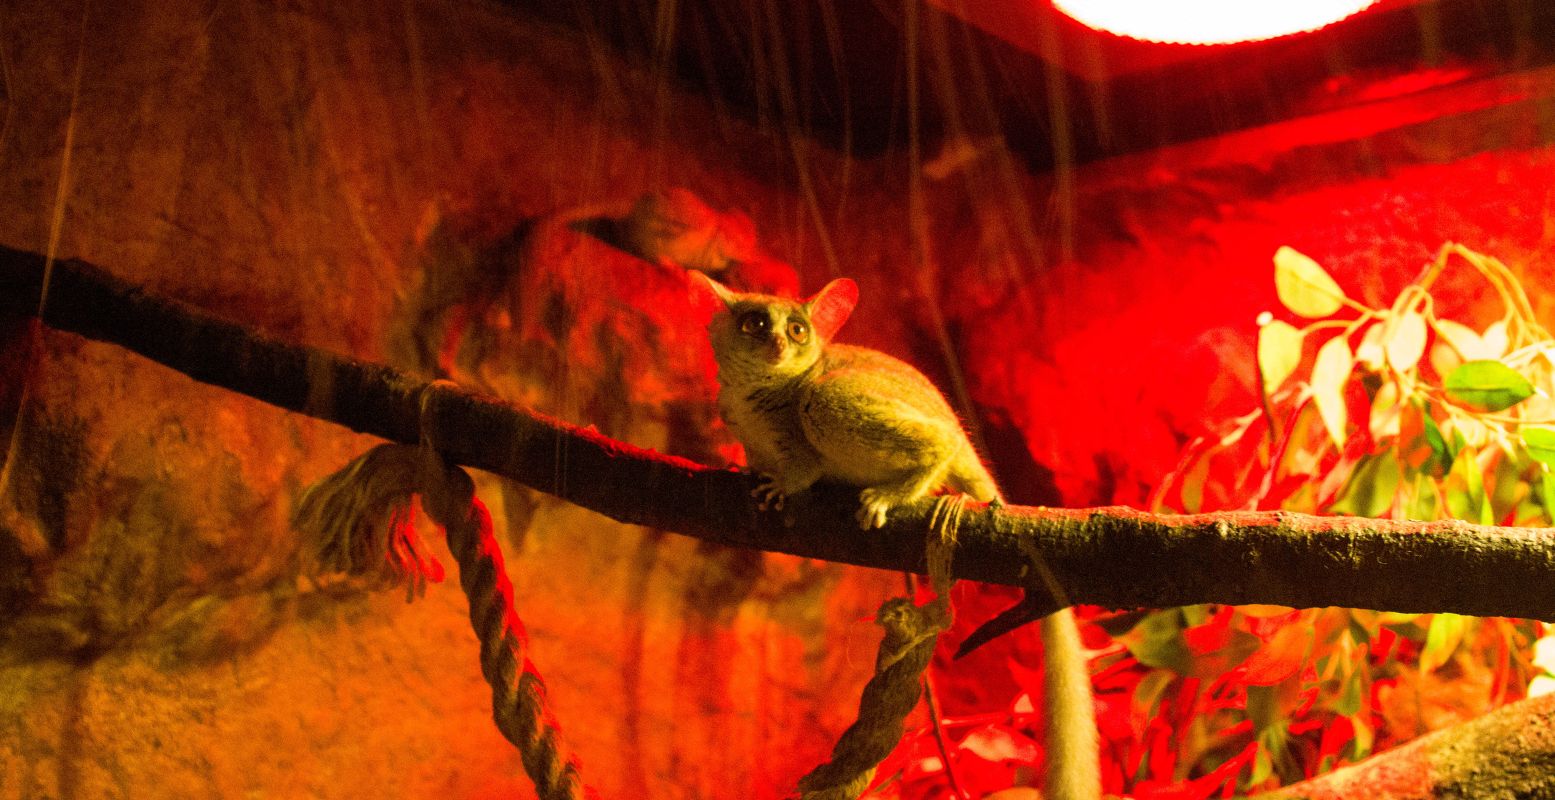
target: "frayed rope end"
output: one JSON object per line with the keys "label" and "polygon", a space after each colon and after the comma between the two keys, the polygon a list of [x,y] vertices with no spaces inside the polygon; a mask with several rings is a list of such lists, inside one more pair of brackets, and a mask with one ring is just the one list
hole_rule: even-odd
{"label": "frayed rope end", "polygon": [[428,458],[437,458],[430,450],[418,446],[388,444],[376,446],[305,491],[293,518],[293,525],[303,536],[302,555],[305,573],[315,576],[337,572],[365,579],[375,590],[405,585],[408,600],[423,594],[427,583],[440,583],[444,577],[444,567],[430,552],[414,527],[414,498],[424,487]]}

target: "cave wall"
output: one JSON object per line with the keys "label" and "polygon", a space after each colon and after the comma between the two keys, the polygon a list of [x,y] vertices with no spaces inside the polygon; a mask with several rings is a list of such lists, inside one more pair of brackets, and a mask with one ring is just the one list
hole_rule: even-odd
{"label": "cave wall", "polygon": [[[461,255],[481,252],[524,223],[627,203],[649,188],[685,184],[719,207],[736,205],[759,221],[773,252],[790,250],[801,205],[772,137],[673,90],[649,107],[663,84],[556,28],[525,24],[483,4],[243,3],[206,8],[145,3],[78,9],[22,3],[3,8],[7,126],[0,157],[0,240],[40,252],[48,248],[62,153],[71,154],[57,253],[106,265],[123,277],[278,337],[432,374],[420,347],[441,344],[447,323],[491,283]],[[0,700],[0,797],[213,796],[524,796],[529,790],[516,755],[494,728],[461,593],[444,585],[418,601],[300,574],[290,515],[301,490],[375,442],[205,386],[112,347],[48,332],[18,425],[19,392],[9,392],[4,433],[18,432],[17,481],[5,500],[5,617]],[[688,539],[624,527],[537,494],[482,479],[481,493],[498,519],[537,664],[548,677],[557,712],[591,782],[608,796],[777,797],[825,754],[848,718],[873,657],[872,610],[902,579],[698,546]],[[709,458],[729,443],[704,425],[711,397],[701,331],[667,315],[684,304],[684,277],[563,229],[551,242],[587,272],[530,270],[508,309],[484,304],[453,376],[645,446]],[[862,238],[844,249],[860,262],[879,259]],[[7,353],[25,349],[26,328],[10,326]],[[653,309],[668,281],[681,281],[663,309]],[[20,386],[25,371],[11,362],[7,386]]]}
{"label": "cave wall", "polygon": [[[198,10],[139,4],[78,10],[23,3],[0,6],[6,74],[0,186],[0,243],[45,251],[58,224],[58,251],[278,337],[466,382],[645,446],[712,461],[734,452],[711,416],[706,352],[682,305],[684,276],[634,257],[570,223],[621,214],[643,190],[678,184],[753,218],[766,249],[791,264],[807,289],[840,272],[860,279],[864,301],[843,337],[912,358],[982,413],[984,439],[1016,501],[1138,503],[1185,439],[1253,402],[1253,316],[1275,306],[1268,256],[1283,243],[1313,255],[1369,301],[1384,301],[1448,238],[1491,252],[1544,283],[1555,163],[1547,75],[1517,98],[1350,137],[1298,123],[1088,166],[1075,175],[1073,230],[1062,236],[1052,179],[1027,174],[998,147],[926,184],[926,247],[910,244],[903,158],[853,161],[809,147],[806,168],[830,236],[823,245],[785,134],[728,115],[572,33],[475,4],[239,3]],[[15,366],[27,330],[8,323],[4,426],[16,457],[0,520],[0,798],[132,796],[527,796],[518,758],[492,727],[461,595],[445,585],[416,600],[300,573],[289,515],[302,489],[375,442],[199,384],[113,347],[46,332],[35,371]],[[479,490],[496,515],[536,660],[588,780],[606,796],[779,798],[824,754],[851,717],[874,654],[873,608],[901,587],[901,577],[705,547],[671,534],[626,528],[533,492],[482,477]],[[1024,635],[982,651],[945,687],[952,708],[978,708],[1012,689],[1006,658]],[[504,250],[514,229],[545,234]]]}

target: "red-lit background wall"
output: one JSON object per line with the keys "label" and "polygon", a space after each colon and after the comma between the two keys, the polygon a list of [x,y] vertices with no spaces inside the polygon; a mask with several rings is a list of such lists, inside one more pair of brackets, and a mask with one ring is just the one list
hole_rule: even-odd
{"label": "red-lit background wall", "polygon": [[[674,277],[574,230],[555,230],[541,256],[503,262],[496,277],[459,260],[522,222],[581,207],[617,212],[647,189],[677,184],[752,217],[768,249],[793,263],[807,290],[839,271],[859,279],[864,300],[842,338],[908,356],[947,384],[959,370],[1012,498],[1077,505],[1140,501],[1189,436],[1253,403],[1253,317],[1274,305],[1269,256],[1287,243],[1325,263],[1353,295],[1382,304],[1447,240],[1462,241],[1519,269],[1546,311],[1554,177],[1549,73],[1490,80],[1417,106],[1383,104],[1090,164],[1075,173],[1072,213],[1050,214],[1054,183],[995,153],[924,185],[930,253],[910,248],[905,157],[898,152],[850,162],[820,146],[804,151],[834,261],[817,235],[791,147],[565,30],[462,4],[385,15],[375,4],[242,4],[213,13],[91,7],[86,30],[59,251],[283,338],[414,369],[431,367],[450,315],[473,308],[454,376],[639,444],[712,460],[729,444],[711,423],[701,334],[681,312]],[[28,478],[3,504],[0,613],[0,799],[60,796],[526,797],[517,757],[495,731],[459,593],[437,586],[419,601],[296,580],[289,514],[300,490],[374,442],[191,381],[109,346],[50,333],[20,443]],[[875,605],[900,589],[901,577],[705,547],[671,534],[623,528],[534,492],[483,480],[479,489],[497,517],[536,659],[588,779],[608,797],[779,798],[824,755],[850,718],[873,659]],[[81,19],[77,10],[25,7],[6,11],[6,135],[0,147],[0,242],[43,251],[67,138]],[[993,668],[947,685],[948,703],[971,708],[1009,686]],[[15,541],[46,541],[45,557],[23,557]]]}

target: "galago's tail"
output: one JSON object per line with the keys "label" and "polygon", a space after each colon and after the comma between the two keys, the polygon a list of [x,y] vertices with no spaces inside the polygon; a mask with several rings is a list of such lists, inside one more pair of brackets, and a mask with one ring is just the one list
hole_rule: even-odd
{"label": "galago's tail", "polygon": [[1101,793],[1100,785],[1098,732],[1090,677],[1079,632],[1071,609],[1064,608],[1041,619],[1041,635],[1046,652],[1044,660],[1047,725],[1046,734],[1046,779],[1043,796],[1047,800],[1099,800]]}

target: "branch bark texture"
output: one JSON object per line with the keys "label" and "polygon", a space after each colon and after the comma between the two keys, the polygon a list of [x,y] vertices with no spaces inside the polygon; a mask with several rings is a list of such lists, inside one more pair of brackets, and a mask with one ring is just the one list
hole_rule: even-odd
{"label": "branch bark texture", "polygon": [[[489,471],[627,523],[677,532],[717,543],[892,570],[925,571],[924,550],[931,500],[896,512],[884,530],[862,533],[852,521],[857,490],[824,485],[791,500],[784,512],[759,512],[748,495],[755,482],[746,474],[647,451],[523,407],[411,376],[393,368],[280,341],[173,300],[151,295],[91,264],[68,259],[53,264],[44,324],[121,346],[198,380],[387,440],[409,444],[420,441],[424,393],[431,391],[429,418],[439,448],[453,462]],[[1028,552],[1038,552],[1071,601],[1117,607],[1260,603],[1302,607],[1337,605],[1405,612],[1446,612],[1555,620],[1555,531],[1471,525],[1322,517],[1285,512],[1244,512],[1202,515],[1154,515],[1123,507],[1083,509],[1007,507],[970,509],[963,520],[953,570],[955,577],[1009,585],[1040,586]],[[43,255],[0,247],[0,313],[34,315],[44,275]]]}
{"label": "branch bark texture", "polygon": [[1551,796],[1555,773],[1555,694],[1514,703],[1464,723],[1420,737],[1365,761],[1253,798],[1257,800],[1427,800],[1434,798],[1539,798]]}

